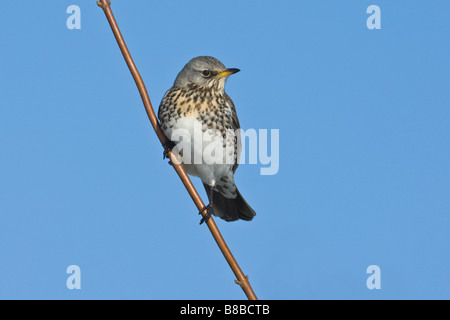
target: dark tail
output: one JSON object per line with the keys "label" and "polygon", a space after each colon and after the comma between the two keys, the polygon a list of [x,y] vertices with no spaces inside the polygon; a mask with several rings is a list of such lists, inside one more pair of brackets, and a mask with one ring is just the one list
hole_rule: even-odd
{"label": "dark tail", "polygon": [[[214,215],[219,217],[227,221],[234,221],[240,219],[248,221],[252,220],[256,213],[244,199],[238,190],[236,189],[237,193],[237,197],[234,199],[230,199],[225,197],[219,192],[215,190],[213,192],[213,199],[209,199],[213,204]],[[205,189],[209,197],[211,193],[211,187],[205,184],[204,185]]]}

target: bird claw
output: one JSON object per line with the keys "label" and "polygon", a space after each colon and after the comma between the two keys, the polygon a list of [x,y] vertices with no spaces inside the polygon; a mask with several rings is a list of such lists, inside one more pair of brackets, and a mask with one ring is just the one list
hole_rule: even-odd
{"label": "bird claw", "polygon": [[163,153],[163,159],[168,158],[169,158],[168,153],[175,147],[175,143],[169,140],[167,140],[163,145],[164,150]]}
{"label": "bird claw", "polygon": [[208,222],[213,212],[213,208],[211,204],[208,204],[208,205],[202,208],[199,212],[199,214],[201,214],[206,210],[207,210],[205,214],[200,221],[200,225],[205,222]]}

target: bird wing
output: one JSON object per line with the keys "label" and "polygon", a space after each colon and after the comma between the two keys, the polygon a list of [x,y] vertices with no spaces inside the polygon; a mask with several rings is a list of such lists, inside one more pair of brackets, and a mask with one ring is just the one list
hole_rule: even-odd
{"label": "bird wing", "polygon": [[229,105],[232,110],[232,123],[233,129],[236,135],[235,148],[237,156],[236,161],[232,169],[234,174],[235,170],[236,171],[239,164],[240,156],[242,147],[240,129],[240,125],[234,104],[231,98],[225,93],[225,96]]}

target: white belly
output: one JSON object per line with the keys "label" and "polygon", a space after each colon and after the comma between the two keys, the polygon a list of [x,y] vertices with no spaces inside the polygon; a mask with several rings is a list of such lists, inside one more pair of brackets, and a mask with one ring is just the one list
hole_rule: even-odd
{"label": "white belly", "polygon": [[[215,186],[218,181],[223,177],[228,177],[228,183],[234,184],[233,174],[232,169],[236,160],[234,144],[235,140],[233,136],[226,135],[226,141],[225,146],[221,131],[210,129],[206,130],[206,125],[202,125],[202,123],[194,117],[182,117],[168,124],[168,129],[164,132],[170,140],[177,144],[173,151],[182,154],[182,162],[187,172],[192,175],[200,177],[203,182],[211,186]],[[235,190],[229,190],[233,194]]]}

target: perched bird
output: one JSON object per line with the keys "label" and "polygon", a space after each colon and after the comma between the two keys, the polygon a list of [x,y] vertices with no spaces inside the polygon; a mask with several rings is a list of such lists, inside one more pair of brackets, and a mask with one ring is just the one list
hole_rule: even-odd
{"label": "perched bird", "polygon": [[179,151],[183,165],[188,174],[200,177],[203,183],[209,198],[210,204],[200,212],[209,209],[200,223],[209,219],[211,213],[227,221],[244,220],[252,220],[255,215],[254,211],[243,198],[235,185],[234,174],[237,168],[241,149],[240,126],[233,102],[225,92],[225,81],[227,77],[240,71],[239,69],[227,68],[216,58],[207,56],[201,56],[190,60],[178,74],[172,87],[165,94],[159,107],[158,115],[162,129],[171,143],[165,147],[167,152],[175,147],[174,136],[187,135],[187,141],[179,141],[177,148],[183,142],[189,142],[190,149]]}

